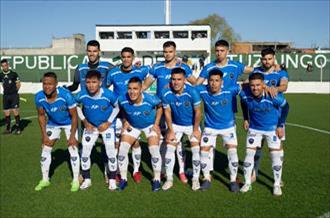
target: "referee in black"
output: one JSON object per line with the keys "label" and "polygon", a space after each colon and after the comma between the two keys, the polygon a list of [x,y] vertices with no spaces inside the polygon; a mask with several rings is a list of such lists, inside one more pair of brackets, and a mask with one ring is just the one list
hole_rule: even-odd
{"label": "referee in black", "polygon": [[20,124],[19,107],[19,96],[18,91],[21,85],[20,82],[19,78],[17,73],[9,69],[9,64],[7,59],[3,59],[2,61],[1,59],[1,66],[2,70],[0,74],[0,82],[2,83],[3,87],[3,106],[5,117],[6,129],[3,134],[9,134],[11,133],[10,122],[11,124],[10,111],[13,111],[13,113],[15,117],[16,124],[14,130],[17,135],[21,134]]}

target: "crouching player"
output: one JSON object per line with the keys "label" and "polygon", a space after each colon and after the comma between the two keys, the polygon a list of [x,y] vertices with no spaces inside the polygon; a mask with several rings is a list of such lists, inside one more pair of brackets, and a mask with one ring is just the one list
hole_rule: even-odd
{"label": "crouching player", "polygon": [[257,147],[261,147],[262,138],[265,138],[269,147],[274,178],[274,183],[273,194],[277,196],[283,195],[280,185],[282,172],[283,156],[283,151],[280,138],[283,136],[284,132],[283,128],[285,124],[286,118],[289,110],[289,106],[282,94],[279,93],[276,97],[272,98],[270,96],[266,96],[264,91],[265,87],[263,74],[259,73],[254,73],[249,76],[249,86],[247,89],[243,89],[240,94],[244,120],[244,129],[248,130],[246,145],[247,146],[246,155],[244,162],[244,173],[245,183],[240,191],[245,192],[252,190],[251,181],[251,175],[254,165],[254,158]]}
{"label": "crouching player", "polygon": [[86,86],[87,90],[83,90],[78,93],[76,97],[76,102],[82,105],[82,110],[78,106],[78,114],[85,127],[82,137],[82,150],[81,159],[82,175],[84,180],[80,187],[83,190],[88,188],[92,185],[91,181],[90,172],[91,162],[90,157],[92,149],[101,133],[105,147],[106,155],[108,159],[109,179],[109,190],[113,192],[117,188],[115,179],[117,168],[117,160],[116,156],[117,152],[115,148],[115,137],[113,121],[119,112],[119,107],[117,102],[117,98],[112,91],[102,87],[101,74],[95,70],[90,70],[86,76]]}
{"label": "crouching player", "polygon": [[[49,176],[49,172],[51,161],[51,152],[56,140],[60,138],[61,129],[63,129],[66,135],[69,154],[70,152],[70,159],[73,175],[73,180],[71,184],[71,191],[75,192],[79,190],[79,182],[78,180],[80,165],[77,143],[77,113],[75,100],[69,91],[63,88],[57,86],[57,77],[55,73],[51,72],[48,72],[43,75],[42,84],[43,90],[38,92],[35,96],[35,102],[38,113],[38,119],[41,130],[42,138],[41,168],[42,174],[42,179],[35,188],[37,192],[50,185]],[[48,118],[48,123],[46,120],[46,113]]]}
{"label": "crouching player", "polygon": [[209,72],[208,85],[196,86],[204,103],[204,111],[205,129],[204,129],[201,141],[201,167],[205,179],[201,186],[201,190],[205,190],[211,187],[210,167],[212,164],[213,159],[210,158],[210,151],[212,146],[215,150],[217,135],[221,136],[223,140],[223,145],[227,148],[228,164],[230,175],[230,191],[235,192],[239,192],[239,187],[236,181],[238,166],[237,143],[237,138],[235,124],[235,116],[232,107],[232,101],[240,91],[239,85],[232,87],[231,90],[222,90],[221,87],[223,83],[223,72],[219,69],[215,68]]}
{"label": "crouching player", "polygon": [[151,157],[151,162],[154,174],[154,178],[152,182],[152,191],[156,192],[160,190],[160,182],[161,158],[159,148],[159,135],[160,133],[159,124],[162,113],[161,102],[156,96],[151,95],[142,92],[142,81],[137,77],[133,77],[128,82],[128,90],[126,94],[119,97],[119,102],[120,106],[123,111],[123,130],[119,149],[118,158],[119,168],[121,176],[119,187],[122,191],[127,185],[128,156],[128,152],[130,148],[140,136],[141,132],[144,132],[148,142],[149,150]]}
{"label": "crouching player", "polygon": [[167,149],[165,157],[165,163],[167,180],[161,189],[166,190],[170,189],[173,185],[173,171],[175,163],[175,151],[180,143],[183,134],[187,135],[190,141],[192,154],[193,177],[192,182],[192,190],[199,190],[200,186],[199,180],[200,172],[200,150],[199,143],[201,135],[199,125],[201,120],[200,99],[199,93],[197,92],[195,88],[185,83],[185,70],[182,68],[173,68],[171,74],[171,78],[170,87],[163,90],[162,95],[162,100],[165,113],[165,117],[168,128],[166,139],[167,143]]}

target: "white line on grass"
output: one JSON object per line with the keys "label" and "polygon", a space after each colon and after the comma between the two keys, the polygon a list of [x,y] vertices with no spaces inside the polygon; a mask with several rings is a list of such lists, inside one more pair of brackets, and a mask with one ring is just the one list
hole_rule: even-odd
{"label": "white line on grass", "polygon": [[[299,128],[306,129],[322,133],[330,135],[330,132],[325,130],[315,128],[303,125],[292,123],[287,122],[286,125],[291,126],[297,127]],[[22,118],[23,119],[33,119],[38,117],[36,116],[30,116]],[[238,119],[243,119],[243,117],[237,116]],[[14,120],[10,121],[13,122],[14,122]]]}

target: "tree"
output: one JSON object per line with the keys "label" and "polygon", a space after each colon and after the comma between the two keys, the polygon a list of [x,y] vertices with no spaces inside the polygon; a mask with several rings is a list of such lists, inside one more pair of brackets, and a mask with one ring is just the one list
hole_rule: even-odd
{"label": "tree", "polygon": [[233,28],[229,25],[225,19],[217,14],[212,14],[208,16],[208,17],[196,20],[190,22],[190,24],[197,24],[201,25],[202,24],[206,25],[210,25],[211,29],[211,37],[212,43],[221,38],[226,40],[230,43],[241,40],[240,39],[240,35],[234,32]]}

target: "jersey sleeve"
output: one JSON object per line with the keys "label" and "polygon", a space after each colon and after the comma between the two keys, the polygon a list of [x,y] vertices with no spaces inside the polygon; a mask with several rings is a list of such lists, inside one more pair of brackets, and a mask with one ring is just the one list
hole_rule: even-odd
{"label": "jersey sleeve", "polygon": [[188,78],[192,76],[192,71],[188,65],[184,64],[183,63],[181,67],[185,70],[185,73],[186,71],[185,77]]}
{"label": "jersey sleeve", "polygon": [[148,64],[147,66],[143,66],[141,69],[142,73],[142,78],[140,79],[145,80],[150,73],[151,69],[151,68]]}
{"label": "jersey sleeve", "polygon": [[239,94],[240,98],[242,102],[246,102],[247,100],[247,95],[246,94],[247,90],[246,89],[242,89]]}
{"label": "jersey sleeve", "polygon": [[201,102],[200,94],[199,94],[197,90],[193,88],[191,91],[192,102],[193,102],[194,107],[199,107]]}
{"label": "jersey sleeve", "polygon": [[285,106],[287,102],[283,94],[282,93],[278,93],[278,95],[277,96],[273,98],[273,102],[274,106],[277,106],[275,107],[281,108]]}
{"label": "jersey sleeve", "polygon": [[245,69],[245,65],[243,63],[239,62],[235,62],[235,64],[237,67],[237,71],[238,75],[240,75],[244,74]]}
{"label": "jersey sleeve", "polygon": [[0,72],[0,83],[4,82],[3,81],[3,73]]}
{"label": "jersey sleeve", "polygon": [[42,104],[40,102],[40,97],[37,93],[35,96],[35,103],[37,110],[39,108],[43,108]]}
{"label": "jersey sleeve", "polygon": [[109,98],[112,105],[112,106],[116,107],[114,106],[118,105],[118,98],[113,92],[109,90],[110,91]]}
{"label": "jersey sleeve", "polygon": [[280,77],[280,80],[285,79],[285,80],[289,80],[289,76],[287,71],[283,70],[282,69],[279,73]]}
{"label": "jersey sleeve", "polygon": [[14,80],[16,83],[21,81],[20,80],[18,75],[15,71],[14,73]]}
{"label": "jersey sleeve", "polygon": [[107,86],[111,86],[113,84],[112,75],[112,70],[109,70],[107,74],[106,80],[106,84]]}
{"label": "jersey sleeve", "polygon": [[161,102],[161,101],[157,96],[153,95],[149,95],[149,99],[148,97],[149,101],[149,103],[154,107],[158,106]]}
{"label": "jersey sleeve", "polygon": [[241,89],[240,84],[239,86],[238,84],[230,88],[230,91],[233,96],[234,96],[238,95],[241,91]]}
{"label": "jersey sleeve", "polygon": [[65,91],[65,98],[67,102],[68,108],[70,109],[76,107],[76,102],[73,96],[69,91]]}
{"label": "jersey sleeve", "polygon": [[162,104],[164,109],[169,107],[169,104],[168,95],[165,94],[168,93],[163,91],[161,97]]}
{"label": "jersey sleeve", "polygon": [[206,66],[204,67],[203,68],[201,72],[200,71],[199,77],[206,79],[208,79],[208,67]]}

